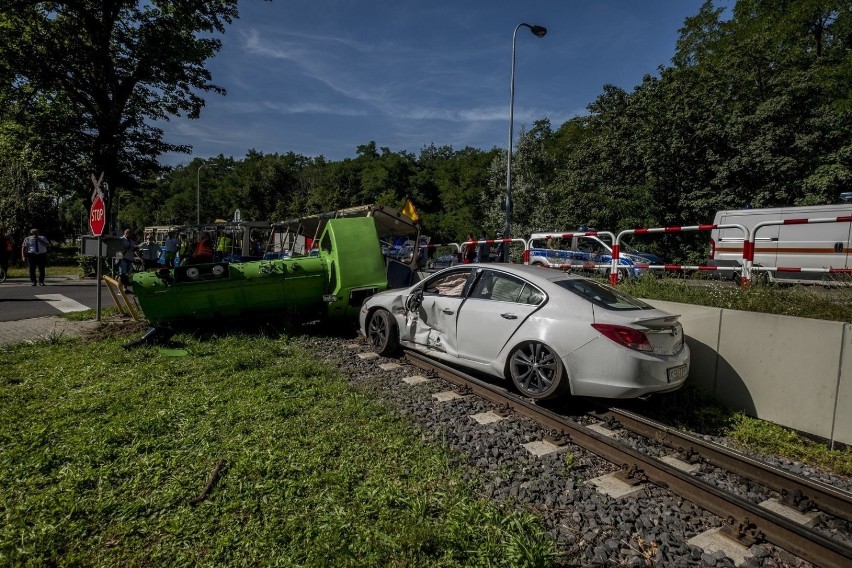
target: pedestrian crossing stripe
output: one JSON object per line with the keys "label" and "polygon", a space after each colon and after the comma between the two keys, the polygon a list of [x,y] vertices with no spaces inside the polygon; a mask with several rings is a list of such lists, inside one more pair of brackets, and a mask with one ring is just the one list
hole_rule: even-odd
{"label": "pedestrian crossing stripe", "polygon": [[34,296],[37,298],[43,300],[49,303],[51,306],[64,313],[76,312],[88,310],[90,308],[72,299],[60,294],[43,294]]}

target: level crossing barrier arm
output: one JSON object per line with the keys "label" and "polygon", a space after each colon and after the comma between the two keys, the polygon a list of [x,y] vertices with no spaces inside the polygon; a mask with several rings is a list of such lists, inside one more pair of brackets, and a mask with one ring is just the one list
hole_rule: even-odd
{"label": "level crossing barrier arm", "polygon": [[817,218],[813,219],[803,218],[766,221],[758,223],[753,228],[749,239],[748,254],[748,258],[744,258],[748,264],[749,273],[755,270],[759,272],[802,272],[825,273],[852,274],[852,269],[845,268],[787,267],[780,266],[768,267],[763,266],[755,267],[754,261],[756,241],[759,230],[769,226],[813,224],[836,223],[852,223],[852,215],[848,216],[840,216],[832,218]]}
{"label": "level crossing barrier arm", "polygon": [[[754,254],[749,252],[753,245],[748,228],[740,224],[703,224],[705,225],[660,227],[654,228],[640,228],[627,230],[620,232],[614,242],[612,254],[612,265],[610,275],[610,282],[613,286],[617,285],[617,269],[620,251],[621,241],[625,235],[634,234],[666,234],[686,232],[709,231],[716,229],[737,229],[743,232],[743,264],[739,269],[741,273],[741,285],[748,285],[750,278],[750,268],[746,259],[749,254]],[[653,265],[636,265],[640,268],[660,268],[667,270],[695,269],[708,271],[719,270],[728,270],[732,268],[709,266]]]}
{"label": "level crossing barrier arm", "polygon": [[488,244],[490,247],[498,244],[510,245],[513,243],[519,243],[523,245],[525,253],[524,254],[526,259],[528,247],[528,240],[521,238],[500,238],[498,239],[488,239],[472,241],[464,241],[462,244],[452,243],[451,244],[459,247],[459,257],[460,262],[463,261],[462,254],[469,246],[477,246],[481,244]]}

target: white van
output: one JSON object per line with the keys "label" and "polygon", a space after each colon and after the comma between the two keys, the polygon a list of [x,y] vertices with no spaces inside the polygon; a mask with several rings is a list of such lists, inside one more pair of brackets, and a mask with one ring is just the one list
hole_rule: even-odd
{"label": "white van", "polygon": [[[775,225],[763,227],[754,235],[754,228],[758,223],[791,219],[822,219],[852,216],[852,202],[832,205],[717,211],[714,221],[714,225],[738,224],[746,227],[755,237],[754,266],[796,268],[848,269],[852,264],[852,255],[850,251],[850,237],[852,233],[852,222]],[[743,252],[743,232],[737,229],[712,229],[709,265],[741,267]],[[755,280],[767,274],[769,280],[790,283],[809,283],[838,279],[836,274],[817,272],[756,271],[751,277]],[[740,274],[734,270],[719,272],[725,278],[738,279]]]}

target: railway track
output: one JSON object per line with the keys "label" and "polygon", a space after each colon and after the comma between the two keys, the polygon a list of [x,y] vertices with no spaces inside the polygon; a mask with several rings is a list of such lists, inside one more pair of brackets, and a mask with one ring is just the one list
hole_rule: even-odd
{"label": "railway track", "polygon": [[[510,411],[533,420],[550,433],[550,437],[557,443],[566,440],[620,467],[619,477],[628,484],[649,483],[666,489],[723,520],[723,534],[747,547],[754,543],[767,542],[817,566],[840,568],[852,565],[852,547],[734,493],[723,490],[665,461],[639,451],[619,440],[599,432],[571,418],[551,411],[499,387],[407,350],[405,360],[418,368],[491,402],[504,412]],[[778,493],[784,505],[800,511],[818,511],[845,521],[852,520],[852,495],[824,484],[796,476],[753,459],[745,455],[680,432],[624,410],[611,408],[592,412],[592,416],[612,428],[618,427],[677,450],[684,463],[693,464],[700,461],[742,477],[750,483],[759,483]]]}

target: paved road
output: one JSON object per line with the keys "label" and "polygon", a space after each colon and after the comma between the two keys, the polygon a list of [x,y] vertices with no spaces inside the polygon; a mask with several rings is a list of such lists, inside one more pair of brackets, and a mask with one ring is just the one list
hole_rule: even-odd
{"label": "paved road", "polygon": [[[58,317],[62,312],[79,311],[96,308],[98,292],[95,279],[63,278],[48,278],[45,286],[32,287],[27,279],[11,279],[0,285],[0,344],[8,344],[48,337],[58,334],[70,336],[80,334],[97,326],[98,322],[93,320],[77,322]],[[102,289],[102,307],[112,305],[112,301],[107,290]]]}
{"label": "paved road", "polygon": [[[27,279],[10,279],[0,285],[0,322],[58,315],[64,312],[82,311],[96,308],[98,291],[95,279],[60,278],[47,278],[45,286],[32,287]],[[112,301],[107,290],[103,288],[101,292],[102,306],[112,305]]]}

